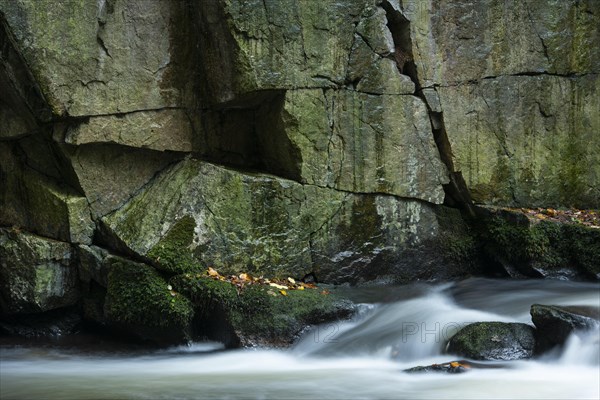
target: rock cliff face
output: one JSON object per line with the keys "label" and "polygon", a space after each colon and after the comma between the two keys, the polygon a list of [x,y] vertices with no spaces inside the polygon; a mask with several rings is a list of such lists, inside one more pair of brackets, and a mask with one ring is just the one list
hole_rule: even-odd
{"label": "rock cliff face", "polygon": [[[203,266],[214,266],[224,273],[250,271],[256,274],[301,277],[311,272],[326,283],[403,282],[419,279],[448,279],[485,271],[476,259],[474,238],[457,209],[472,210],[471,199],[484,205],[600,207],[600,49],[600,6],[594,1],[508,3],[504,1],[300,0],[121,1],[117,0],[40,2],[35,0],[0,0],[0,225],[15,228],[2,234],[2,272],[9,283],[20,276],[13,266],[24,256],[29,269],[46,268],[56,276],[89,275],[92,254],[114,253],[167,273],[182,272],[184,263],[165,266],[165,248]],[[73,303],[73,291],[62,301],[45,301],[55,295],[54,285],[39,286],[30,278],[26,295],[4,285],[1,304],[4,313],[47,309]],[[106,288],[106,271],[91,280]],[[66,248],[59,258],[52,255],[62,246]]]}

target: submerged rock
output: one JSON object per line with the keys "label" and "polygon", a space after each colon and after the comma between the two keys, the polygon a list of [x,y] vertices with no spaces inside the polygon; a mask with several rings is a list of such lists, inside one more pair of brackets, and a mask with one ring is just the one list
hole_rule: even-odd
{"label": "submerged rock", "polygon": [[455,354],[477,360],[513,360],[531,358],[533,355],[535,344],[535,333],[534,328],[526,324],[518,323],[488,322],[480,322],[471,324],[462,329],[451,338],[447,346],[447,352],[451,354]]}
{"label": "submerged rock", "polygon": [[537,351],[544,351],[558,345],[563,345],[571,333],[593,329],[598,329],[600,322],[600,308],[596,307],[576,306],[562,306],[533,304],[530,311],[534,325],[536,325]]}

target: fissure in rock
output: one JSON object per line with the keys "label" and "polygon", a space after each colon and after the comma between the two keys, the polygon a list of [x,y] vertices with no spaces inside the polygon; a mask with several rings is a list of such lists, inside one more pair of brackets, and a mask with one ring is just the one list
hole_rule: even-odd
{"label": "fissure in rock", "polygon": [[414,58],[409,19],[391,5],[388,1],[383,1],[382,6],[386,12],[388,23],[394,42],[395,51],[393,55],[399,70],[402,74],[409,76],[415,85],[415,95],[421,99],[427,107],[434,139],[441,159],[448,169],[450,182],[444,186],[445,196],[444,204],[465,211],[468,215],[475,216],[473,203],[468,189],[461,172],[455,170],[452,158],[452,151],[445,127],[442,108],[431,105],[424,90],[431,90],[433,96],[437,96],[435,89],[425,89],[421,87]]}

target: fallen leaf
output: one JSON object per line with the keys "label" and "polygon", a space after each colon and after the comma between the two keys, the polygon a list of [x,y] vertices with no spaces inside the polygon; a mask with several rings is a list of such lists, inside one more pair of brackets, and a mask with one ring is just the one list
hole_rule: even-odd
{"label": "fallen leaf", "polygon": [[289,287],[282,285],[281,285],[274,283],[269,283],[269,285],[278,289],[289,289]]}
{"label": "fallen leaf", "polygon": [[216,270],[211,267],[209,267],[207,271],[208,275],[214,277],[220,276],[219,275],[219,274]]}
{"label": "fallen leaf", "polygon": [[296,284],[295,280],[293,278],[289,277],[287,279],[290,283],[295,284]]}
{"label": "fallen leaf", "polygon": [[284,290],[280,290],[279,293],[281,293],[283,296],[287,296],[287,292]]}
{"label": "fallen leaf", "polygon": [[239,278],[245,281],[251,280],[251,278],[248,274],[244,273],[243,273],[239,275]]}

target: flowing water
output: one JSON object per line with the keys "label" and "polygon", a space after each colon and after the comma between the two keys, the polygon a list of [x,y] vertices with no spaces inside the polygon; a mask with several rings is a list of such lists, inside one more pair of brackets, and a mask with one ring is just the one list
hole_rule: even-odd
{"label": "flowing water", "polygon": [[307,332],[293,348],[286,350],[253,349],[225,351],[217,343],[196,343],[190,346],[159,350],[126,347],[108,344],[97,338],[83,342],[18,344],[5,342],[0,348],[0,399],[182,399],[196,398],[241,399],[413,399],[468,398],[600,399],[600,355],[599,332],[595,330],[583,336],[572,336],[563,349],[534,360],[490,364],[499,368],[474,369],[462,374],[409,374],[401,371],[414,366],[451,361],[457,358],[443,353],[445,340],[466,323],[478,321],[513,321],[531,323],[529,308],[532,303],[600,306],[600,286],[596,284],[553,281],[501,281],[482,279],[471,280],[442,285],[415,285],[403,287],[348,289],[346,294],[362,303],[362,310],[355,320],[321,326]]}

